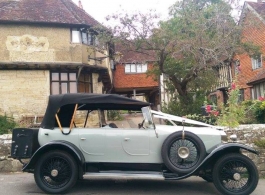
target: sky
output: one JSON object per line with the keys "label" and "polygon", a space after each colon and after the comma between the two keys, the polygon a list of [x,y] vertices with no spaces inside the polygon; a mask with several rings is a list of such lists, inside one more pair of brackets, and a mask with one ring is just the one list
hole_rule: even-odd
{"label": "sky", "polygon": [[[168,14],[168,8],[176,2],[176,0],[81,0],[83,7],[84,10],[99,22],[102,23],[106,23],[105,17],[112,14],[119,13],[123,10],[124,10],[129,13],[136,11],[144,12],[151,9],[156,11],[159,14],[161,14],[162,18],[167,18]],[[74,2],[78,5],[78,0],[71,0]]]}
{"label": "sky", "polygon": [[[132,13],[133,11],[137,11],[144,12],[151,9],[156,11],[156,13],[161,14],[161,18],[166,19],[168,15],[168,8],[174,4],[177,0],[81,0],[83,7],[84,10],[99,22],[105,24],[107,23],[106,19],[106,16],[111,15],[117,13],[124,12],[121,10],[125,10],[128,13]],[[71,0],[74,2],[78,5],[78,0]],[[252,1],[257,2],[257,0],[246,0],[248,1]],[[242,5],[244,2],[244,0],[240,0]]]}

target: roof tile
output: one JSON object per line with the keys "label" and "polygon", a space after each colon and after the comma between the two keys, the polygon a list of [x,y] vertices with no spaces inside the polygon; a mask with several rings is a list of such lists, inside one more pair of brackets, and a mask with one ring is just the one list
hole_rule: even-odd
{"label": "roof tile", "polygon": [[265,80],[265,69],[261,69],[263,70],[259,71],[259,73],[258,73],[249,80],[247,84],[252,84],[257,83],[263,80]]}
{"label": "roof tile", "polygon": [[254,9],[255,9],[256,12],[264,19],[265,19],[265,2],[246,2]]}
{"label": "roof tile", "polygon": [[99,25],[99,23],[82,9],[80,8],[70,0],[15,0],[2,0],[0,3],[0,22],[15,22],[44,23],[67,24],[71,24],[92,26]]}

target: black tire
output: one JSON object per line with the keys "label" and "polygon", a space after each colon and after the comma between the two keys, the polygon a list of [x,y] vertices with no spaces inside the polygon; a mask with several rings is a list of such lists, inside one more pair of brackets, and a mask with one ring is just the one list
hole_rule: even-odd
{"label": "black tire", "polygon": [[255,189],[258,183],[259,175],[256,167],[252,160],[245,156],[241,154],[237,153],[231,153],[226,155],[225,155],[218,160],[214,166],[213,171],[213,181],[215,186],[222,194],[229,195],[248,195],[252,193]]}
{"label": "black tire", "polygon": [[52,151],[47,153],[40,157],[35,167],[34,174],[35,181],[39,188],[45,192],[48,193],[53,194],[64,193],[72,188],[75,184],[78,178],[78,168],[76,162],[71,155],[63,151],[55,150],[57,151]]}
{"label": "black tire", "polygon": [[[166,167],[170,170],[175,173],[184,174],[190,173],[192,171],[201,163],[206,155],[206,150],[204,145],[201,139],[196,135],[190,132],[185,131],[185,135],[183,140],[182,137],[182,132],[178,131],[168,136],[164,143],[163,142],[161,153],[163,161]],[[180,147],[184,147],[188,148],[190,154],[185,159],[180,157],[178,152],[179,152]]]}

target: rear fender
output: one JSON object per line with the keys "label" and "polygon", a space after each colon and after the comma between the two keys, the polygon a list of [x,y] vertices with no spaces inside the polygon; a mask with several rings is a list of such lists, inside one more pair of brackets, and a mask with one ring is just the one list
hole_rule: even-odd
{"label": "rear fender", "polygon": [[67,152],[73,156],[73,157],[76,161],[80,169],[79,174],[84,173],[85,171],[85,159],[82,153],[79,149],[78,147],[77,147],[73,144],[69,142],[61,140],[56,140],[58,141],[52,141],[46,144],[41,147],[34,153],[29,162],[30,163],[25,164],[25,165],[22,170],[25,172],[33,172],[35,165],[40,157],[45,153],[54,150],[62,150]]}

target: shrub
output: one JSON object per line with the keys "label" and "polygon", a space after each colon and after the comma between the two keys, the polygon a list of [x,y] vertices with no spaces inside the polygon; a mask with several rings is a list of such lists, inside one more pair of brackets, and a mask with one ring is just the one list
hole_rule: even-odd
{"label": "shrub", "polygon": [[107,114],[108,118],[108,120],[116,121],[117,120],[122,120],[123,118],[118,110],[108,110]]}
{"label": "shrub", "polygon": [[246,100],[242,102],[242,104],[245,108],[245,119],[244,121],[240,121],[240,124],[255,124],[259,123],[256,118],[256,114],[255,113],[257,101],[255,100],[256,101],[250,100]]}
{"label": "shrub", "polygon": [[232,83],[230,91],[229,90],[228,95],[229,97],[227,102],[225,105],[221,105],[221,112],[220,116],[218,116],[217,120],[217,124],[221,126],[233,127],[237,127],[241,122],[241,121],[245,121],[245,116],[246,112],[245,107],[244,105],[239,103],[239,98],[240,92],[239,94],[239,89],[237,88],[235,83]]}
{"label": "shrub", "polygon": [[254,110],[255,116],[258,122],[261,123],[265,123],[265,104],[264,97],[260,97],[259,100],[256,100],[254,106]]}
{"label": "shrub", "polygon": [[[187,95],[187,97],[176,96],[172,98],[168,104],[166,104],[162,105],[162,111],[169,114],[180,116],[185,116],[191,114],[197,114],[197,115],[201,114],[201,107],[203,104],[205,100],[205,94],[201,92],[195,92],[197,93],[192,93]],[[183,99],[188,99],[189,101],[188,103]]]}
{"label": "shrub", "polygon": [[217,124],[216,123],[216,117],[215,115],[211,115],[211,114],[208,116],[203,115],[199,114],[193,114],[191,115],[186,115],[187,118],[190,119],[202,122],[213,125]]}
{"label": "shrub", "polygon": [[16,124],[13,118],[11,117],[5,116],[7,115],[1,116],[0,114],[0,135],[9,133],[9,131],[13,129],[16,125]]}

